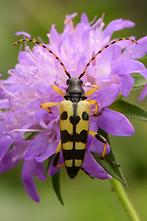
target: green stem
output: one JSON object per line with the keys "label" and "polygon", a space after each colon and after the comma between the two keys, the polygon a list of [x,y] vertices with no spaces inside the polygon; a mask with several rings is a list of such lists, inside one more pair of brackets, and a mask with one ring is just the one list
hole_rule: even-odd
{"label": "green stem", "polygon": [[126,212],[127,213],[130,220],[131,221],[140,221],[140,220],[136,212],[129,199],[125,191],[120,182],[119,182],[115,179],[111,179],[112,186],[118,196],[119,199]]}

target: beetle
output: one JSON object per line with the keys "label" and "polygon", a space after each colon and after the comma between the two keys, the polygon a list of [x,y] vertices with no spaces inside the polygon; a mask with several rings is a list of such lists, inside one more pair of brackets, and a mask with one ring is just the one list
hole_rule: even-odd
{"label": "beetle", "polygon": [[50,113],[53,106],[58,106],[60,115],[60,142],[57,147],[54,156],[53,160],[53,164],[56,168],[62,166],[58,164],[60,151],[62,151],[64,163],[65,167],[66,167],[67,173],[70,178],[74,178],[78,173],[82,165],[84,159],[85,153],[87,146],[87,141],[88,135],[90,135],[103,143],[103,150],[100,157],[102,159],[104,159],[106,154],[106,149],[108,142],[104,137],[97,132],[89,130],[89,122],[91,110],[91,106],[93,105],[95,106],[94,111],[94,116],[98,116],[99,112],[99,107],[97,101],[89,99],[87,98],[98,90],[98,88],[96,85],[92,87],[86,92],[84,91],[83,86],[83,82],[81,79],[85,74],[92,61],[107,48],[114,44],[123,40],[127,40],[136,43],[136,41],[132,39],[128,38],[119,38],[112,41],[107,44],[100,50],[91,57],[89,61],[86,65],[83,71],[78,78],[73,78],[67,70],[65,66],[59,57],[49,48],[45,44],[34,38],[24,38],[16,41],[13,45],[17,45],[18,43],[31,42],[36,45],[39,45],[47,50],[51,54],[55,57],[55,59],[59,62],[68,78],[66,82],[67,88],[65,92],[60,88],[56,85],[52,85],[52,89],[64,98],[62,102],[51,102],[43,103],[39,106]]}

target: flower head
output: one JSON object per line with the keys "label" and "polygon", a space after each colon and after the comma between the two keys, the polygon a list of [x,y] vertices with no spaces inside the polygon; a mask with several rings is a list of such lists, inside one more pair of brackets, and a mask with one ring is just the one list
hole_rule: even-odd
{"label": "flower head", "polygon": [[[137,60],[147,52],[147,38],[140,39],[137,44],[127,40],[123,40],[110,44],[113,32],[126,28],[130,28],[134,26],[133,22],[126,20],[118,19],[113,21],[104,28],[103,17],[93,23],[89,22],[87,16],[83,14],[79,23],[75,26],[72,21],[75,15],[66,16],[64,30],[62,33],[58,33],[54,25],[52,26],[50,31],[47,35],[49,39],[49,42],[44,49],[43,43],[36,44],[31,50],[27,45],[24,51],[19,52],[18,63],[13,69],[9,70],[9,77],[5,80],[1,80],[0,85],[0,95],[1,99],[0,104],[0,120],[0,171],[4,172],[16,166],[19,161],[23,161],[22,178],[25,188],[28,193],[35,201],[39,202],[39,199],[33,179],[34,175],[41,180],[45,180],[45,171],[44,162],[50,158],[50,162],[47,174],[51,176],[60,170],[60,167],[55,166],[53,157],[56,153],[56,149],[60,141],[59,116],[59,107],[51,107],[49,112],[43,109],[39,105],[48,102],[60,102],[64,99],[52,89],[52,85],[59,87],[62,91],[66,91],[67,87],[66,82],[68,78],[68,72],[72,78],[77,78],[84,72],[82,78],[84,91],[87,91],[94,86],[98,88],[88,99],[97,101],[99,108],[99,112],[98,116],[94,116],[93,105],[90,118],[89,130],[97,132],[99,128],[112,135],[121,136],[129,136],[133,134],[134,129],[130,122],[124,115],[109,108],[112,103],[117,100],[120,94],[127,98],[134,84],[134,80],[131,74],[137,72],[147,78],[147,70],[143,64]],[[84,159],[81,168],[92,177],[103,179],[108,179],[112,177],[103,167],[96,162],[91,153],[94,152],[101,156],[104,146],[103,142],[88,135],[87,145]],[[59,164],[64,164],[64,158],[61,150],[59,156]],[[96,56],[97,52],[106,46],[109,46]],[[29,37],[31,36],[21,31],[19,34]],[[108,143],[105,153],[109,153],[110,149]],[[45,48],[49,48],[53,53],[51,53]],[[90,64],[86,66],[90,62]]]}

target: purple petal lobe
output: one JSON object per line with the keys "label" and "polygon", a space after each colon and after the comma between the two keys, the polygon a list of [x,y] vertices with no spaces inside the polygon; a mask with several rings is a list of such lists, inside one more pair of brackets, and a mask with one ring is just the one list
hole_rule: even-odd
{"label": "purple petal lobe", "polygon": [[111,177],[96,161],[90,153],[90,152],[87,151],[85,155],[84,161],[82,165],[82,168],[89,174],[91,175],[89,176],[95,177],[99,179],[110,179]]}
{"label": "purple petal lobe", "polygon": [[147,95],[147,84],[146,84],[142,92],[141,93],[140,98],[139,96],[139,100],[143,100]]}
{"label": "purple petal lobe", "polygon": [[13,142],[13,140],[11,136],[6,134],[5,135],[1,135],[0,138],[0,159],[1,161],[3,157],[4,157],[10,146]]}
{"label": "purple petal lobe", "polygon": [[130,92],[133,87],[134,83],[134,78],[129,75],[124,75],[120,76],[121,81],[120,82],[120,90],[123,96],[128,96]]}
{"label": "purple petal lobe", "polygon": [[140,62],[127,59],[123,60],[125,59],[121,59],[120,61],[116,62],[115,63],[113,67],[113,73],[116,74],[122,75],[130,73],[139,73],[145,70],[145,66]]}
{"label": "purple petal lobe", "polygon": [[134,129],[132,125],[129,121],[124,115],[120,113],[107,108],[102,113],[99,118],[99,124],[100,128],[107,132],[109,134],[119,136],[129,136],[133,134],[134,133]]}
{"label": "purple petal lobe", "polygon": [[99,91],[97,95],[93,98],[99,101],[98,102],[98,103],[102,109],[103,108],[106,107],[112,104],[116,99],[119,93],[119,85],[115,84],[112,85],[107,87]]}
{"label": "purple petal lobe", "polygon": [[34,201],[39,202],[40,200],[40,199],[37,192],[35,184],[33,178],[34,175],[38,177],[39,179],[44,180],[45,178],[43,174],[43,172],[42,165],[32,160],[27,160],[29,161],[24,161],[22,172],[22,179],[25,189],[28,194]]}
{"label": "purple petal lobe", "polygon": [[8,99],[1,99],[0,102],[0,109],[8,109],[10,106],[10,104]]}
{"label": "purple petal lobe", "polygon": [[[91,137],[90,148],[88,150],[92,152],[98,153],[99,157],[102,153],[104,148],[104,143],[101,142],[95,138]],[[110,147],[107,143],[106,153],[108,154],[110,151]]]}
{"label": "purple petal lobe", "polygon": [[16,32],[16,34],[17,36],[22,35],[22,36],[27,38],[31,38],[31,35],[26,32],[22,31],[18,32]]}
{"label": "purple petal lobe", "polygon": [[18,161],[18,157],[17,159],[14,159],[14,154],[11,152],[13,151],[9,152],[6,154],[5,155],[1,161],[0,162],[0,173],[3,173],[9,171],[9,170],[14,168],[18,163],[19,159]]}
{"label": "purple petal lobe", "polygon": [[145,69],[139,73],[142,75],[146,80],[147,78],[147,69]]}
{"label": "purple petal lobe", "polygon": [[39,162],[41,162],[47,159],[55,153],[57,146],[57,142],[53,141],[54,142],[50,142],[47,146],[46,151],[45,149],[44,153],[40,154],[40,156],[36,157],[36,161]]}
{"label": "purple petal lobe", "polygon": [[88,26],[89,23],[88,18],[86,14],[87,13],[83,13],[81,16],[81,22],[87,24]]}
{"label": "purple petal lobe", "polygon": [[49,142],[46,135],[42,133],[43,134],[39,134],[37,137],[36,136],[34,140],[30,141],[30,146],[29,144],[28,148],[25,153],[25,160],[29,160],[37,157],[44,153],[47,147]]}
{"label": "purple petal lobe", "polygon": [[135,24],[132,22],[128,20],[118,19],[115,20],[109,23],[105,30],[104,31],[104,37],[111,37],[111,36],[113,32],[121,30],[125,28],[130,28],[134,26]]}
{"label": "purple petal lobe", "polygon": [[147,51],[147,36],[144,37],[137,41],[139,43],[137,44],[132,44],[128,47],[126,49],[123,54],[124,57],[127,57],[133,59],[138,59],[146,55]]}
{"label": "purple petal lobe", "polygon": [[47,35],[49,39],[52,44],[58,44],[60,41],[60,36],[56,29],[55,25],[52,25],[49,35],[48,33]]}
{"label": "purple petal lobe", "polygon": [[51,176],[55,175],[60,169],[59,167],[55,167],[53,164],[53,160],[52,160],[48,171],[48,175]]}

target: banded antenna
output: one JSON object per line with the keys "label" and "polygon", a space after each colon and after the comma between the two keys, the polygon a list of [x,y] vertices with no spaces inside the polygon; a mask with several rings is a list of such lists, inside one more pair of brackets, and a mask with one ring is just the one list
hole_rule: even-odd
{"label": "banded antenna", "polygon": [[97,52],[95,53],[97,54],[94,54],[86,65],[82,73],[80,74],[79,79],[83,77],[85,74],[87,70],[87,69],[97,56],[102,53],[105,49],[118,42],[125,40],[129,41],[133,43],[138,44],[136,40],[126,37],[127,38],[119,38],[114,40],[110,42]]}
{"label": "banded antenna", "polygon": [[71,78],[71,77],[68,71],[67,71],[65,66],[61,60],[56,54],[57,53],[55,53],[49,48],[44,44],[39,41],[38,39],[32,38],[24,38],[20,39],[14,42],[14,46],[18,45],[19,44],[25,43],[26,42],[30,42],[34,44],[39,45],[44,48],[51,54],[57,59],[55,60],[59,60],[58,61],[62,67],[66,75],[70,78]]}

